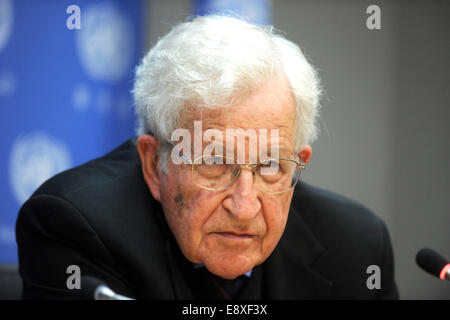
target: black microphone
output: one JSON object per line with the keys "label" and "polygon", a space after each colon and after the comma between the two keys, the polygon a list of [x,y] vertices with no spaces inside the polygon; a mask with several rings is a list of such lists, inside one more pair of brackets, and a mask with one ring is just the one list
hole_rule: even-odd
{"label": "black microphone", "polygon": [[443,280],[446,279],[450,281],[450,265],[449,261],[444,258],[439,254],[432,249],[424,248],[417,253],[416,257],[416,261],[419,266],[424,270],[429,273]]}
{"label": "black microphone", "polygon": [[136,300],[131,298],[116,293],[112,290],[104,283],[100,280],[96,278],[89,276],[81,276],[81,296],[85,299],[92,300]]}

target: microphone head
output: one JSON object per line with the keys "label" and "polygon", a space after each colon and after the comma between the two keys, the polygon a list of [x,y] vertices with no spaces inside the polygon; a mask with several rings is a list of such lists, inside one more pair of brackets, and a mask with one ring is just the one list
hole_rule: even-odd
{"label": "microphone head", "polygon": [[416,257],[416,261],[419,266],[424,270],[429,273],[435,276],[440,278],[441,273],[444,268],[449,262],[439,254],[432,249],[424,248],[417,253]]}
{"label": "microphone head", "polygon": [[81,285],[80,296],[84,299],[91,300],[95,300],[94,294],[95,294],[97,288],[102,285],[106,285],[103,282],[96,278],[89,276],[82,276],[81,279]]}

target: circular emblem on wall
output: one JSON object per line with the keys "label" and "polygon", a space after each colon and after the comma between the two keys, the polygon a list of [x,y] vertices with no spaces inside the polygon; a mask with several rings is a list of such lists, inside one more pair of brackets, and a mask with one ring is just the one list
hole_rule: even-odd
{"label": "circular emblem on wall", "polygon": [[13,6],[11,0],[0,0],[0,52],[5,47],[10,36],[12,30],[13,20]]}
{"label": "circular emblem on wall", "polygon": [[72,163],[71,156],[67,145],[63,142],[58,140],[43,132],[35,132],[17,137],[13,144],[10,155],[9,162],[9,173],[10,183],[14,196],[20,205],[24,203],[41,184],[51,177],[58,173],[71,167]]}
{"label": "circular emblem on wall", "polygon": [[271,24],[271,0],[248,0],[244,1],[238,0],[209,0],[207,1],[202,1],[201,4],[202,11],[209,13],[214,13],[231,14],[233,17],[237,12],[238,16],[250,21],[250,22],[262,25]]}
{"label": "circular emblem on wall", "polygon": [[120,80],[129,69],[133,57],[134,39],[134,35],[131,21],[126,15],[122,14],[116,6],[107,2],[96,4],[81,10],[81,29],[76,31],[76,42],[77,50],[82,66],[90,76],[96,79],[112,81]]}

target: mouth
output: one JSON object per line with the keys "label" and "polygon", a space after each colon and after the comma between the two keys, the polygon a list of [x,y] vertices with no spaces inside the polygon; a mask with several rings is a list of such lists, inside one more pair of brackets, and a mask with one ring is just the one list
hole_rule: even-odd
{"label": "mouth", "polygon": [[248,234],[241,234],[233,232],[217,232],[214,234],[216,234],[223,238],[228,240],[241,241],[249,240],[253,239],[254,235]]}

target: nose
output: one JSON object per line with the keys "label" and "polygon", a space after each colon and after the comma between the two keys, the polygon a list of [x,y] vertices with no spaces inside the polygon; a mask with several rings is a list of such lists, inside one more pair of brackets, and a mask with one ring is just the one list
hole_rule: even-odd
{"label": "nose", "polygon": [[261,209],[261,203],[257,196],[257,190],[255,185],[251,168],[241,168],[240,174],[237,180],[229,190],[230,194],[223,202],[223,207],[227,210],[236,218],[242,220],[249,220],[255,217]]}

